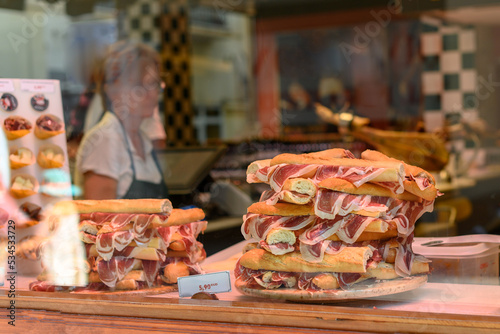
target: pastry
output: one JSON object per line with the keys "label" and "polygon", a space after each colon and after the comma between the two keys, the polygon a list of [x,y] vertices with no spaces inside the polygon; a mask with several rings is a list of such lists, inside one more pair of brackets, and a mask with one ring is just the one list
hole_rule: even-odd
{"label": "pastry", "polygon": [[47,145],[42,147],[41,147],[37,156],[37,162],[39,166],[46,169],[53,168],[59,168],[63,166],[65,158],[63,150],[59,146],[55,145]]}
{"label": "pastry", "polygon": [[25,174],[21,174],[16,176],[12,178],[12,184],[10,190],[13,197],[18,198],[22,198],[30,196],[38,192],[38,182],[33,176]]}
{"label": "pastry", "polygon": [[21,148],[15,148],[11,149],[9,158],[10,162],[11,169],[17,169],[30,165],[34,163],[34,156],[31,150],[23,147]]}
{"label": "pastry", "polygon": [[57,135],[65,132],[63,122],[57,117],[53,115],[47,114],[49,115],[44,115],[39,117],[36,122],[35,131],[35,135],[40,139],[46,139]]}
{"label": "pastry", "polygon": [[18,116],[10,116],[4,120],[4,126],[6,137],[10,140],[14,140],[22,137],[26,135],[30,132],[32,128],[32,124],[26,119],[22,117]]}

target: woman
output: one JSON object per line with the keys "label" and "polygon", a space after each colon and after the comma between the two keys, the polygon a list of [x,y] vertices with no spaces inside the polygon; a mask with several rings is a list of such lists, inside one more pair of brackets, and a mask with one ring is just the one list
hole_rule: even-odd
{"label": "woman", "polygon": [[77,168],[83,176],[84,198],[89,199],[132,198],[163,198],[167,196],[167,191],[159,165],[154,153],[151,141],[145,133],[141,131],[139,126],[143,119],[151,117],[157,105],[162,86],[160,75],[160,59],[158,54],[146,45],[122,41],[111,46],[104,61],[100,89],[105,101],[107,109],[100,122],[85,135],[77,155]]}

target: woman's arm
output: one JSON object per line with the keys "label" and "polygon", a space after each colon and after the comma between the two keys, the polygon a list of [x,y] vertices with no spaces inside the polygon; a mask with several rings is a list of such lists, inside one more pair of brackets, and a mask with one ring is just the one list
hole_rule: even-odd
{"label": "woman's arm", "polygon": [[91,172],[85,172],[84,175],[84,198],[87,199],[101,200],[102,199],[113,199],[117,198],[117,180],[112,178]]}

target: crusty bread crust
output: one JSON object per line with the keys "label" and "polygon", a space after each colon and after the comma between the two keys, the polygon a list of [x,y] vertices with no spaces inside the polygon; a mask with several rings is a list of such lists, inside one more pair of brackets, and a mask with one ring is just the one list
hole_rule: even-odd
{"label": "crusty bread crust", "polygon": [[[435,185],[435,180],[433,176],[422,168],[408,164],[403,162],[404,166],[405,174],[406,176],[413,175],[414,177],[421,176],[430,179],[431,184]],[[402,162],[397,159],[389,157],[382,153],[374,150],[366,150],[360,154],[363,159],[374,161],[383,161]]]}
{"label": "crusty bread crust", "polygon": [[286,203],[278,203],[274,205],[269,205],[264,202],[256,202],[251,205],[247,210],[248,213],[252,213],[269,215],[292,216],[299,216],[314,215],[314,207],[311,205],[301,205]]}
{"label": "crusty bread crust", "polygon": [[[159,256],[158,257],[157,249],[153,248],[145,247],[134,247],[134,248],[128,257],[131,258],[139,259],[144,260],[150,260],[159,261],[161,260]],[[96,257],[99,256],[98,251],[97,253],[96,245],[95,244],[90,247],[89,248],[87,256],[89,257],[94,256]]]}
{"label": "crusty bread crust", "polygon": [[122,280],[117,282],[115,286],[115,290],[119,291],[132,290],[137,290],[138,288],[137,281],[133,279],[124,279]]}
{"label": "crusty bread crust", "polygon": [[336,277],[331,273],[324,273],[316,276],[312,279],[312,283],[319,288],[325,290],[329,290],[341,288]]}
{"label": "crusty bread crust", "polygon": [[256,173],[259,169],[269,166],[270,166],[271,159],[267,159],[263,160],[258,160],[251,163],[247,168],[247,175]]}
{"label": "crusty bread crust", "polygon": [[[389,263],[385,262],[381,262],[374,268],[368,268],[366,275],[369,277],[375,277],[378,279],[393,279],[401,277],[395,273],[394,264]],[[425,262],[413,261],[411,272],[411,275],[415,275],[419,274],[428,273],[429,271],[429,264]]]}
{"label": "crusty bread crust", "polygon": [[[169,248],[170,249],[174,251],[184,251],[186,250],[186,246],[184,242],[181,241],[181,239],[177,239],[179,240],[174,240],[170,243]],[[177,232],[176,234],[180,236]]]}
{"label": "crusty bread crust", "polygon": [[339,148],[331,148],[333,149],[329,149],[317,152],[307,153],[306,155],[310,157],[317,158],[315,157],[322,158],[350,158],[351,152],[345,149]]}
{"label": "crusty bread crust", "polygon": [[415,181],[404,180],[403,184],[406,191],[405,193],[410,193],[420,197],[428,201],[432,201],[438,196],[438,192],[437,188],[433,185],[432,184],[427,188],[423,190],[420,189]]}
{"label": "crusty bread crust", "polygon": [[56,213],[68,214],[75,213],[91,213],[95,212],[118,213],[145,213],[147,214],[162,213],[166,214],[172,212],[172,203],[167,199],[114,199],[110,200],[84,200],[62,201],[57,203],[54,207]]}
{"label": "crusty bread crust", "polygon": [[317,263],[311,263],[304,260],[299,252],[293,252],[278,256],[272,254],[262,249],[252,249],[243,254],[240,260],[240,264],[248,269],[259,270],[261,269],[268,270],[294,272],[339,272],[362,273],[366,272],[366,265],[367,261],[373,254],[372,250],[368,247],[349,247],[334,255],[329,254],[325,254],[323,260]]}
{"label": "crusty bread crust", "polygon": [[308,164],[329,165],[355,167],[372,167],[393,169],[397,171],[400,175],[404,175],[404,167],[402,162],[392,161],[370,161],[361,159],[339,158],[333,158],[326,155],[322,152],[316,152],[312,154],[294,154],[286,153],[275,156],[270,163],[271,166],[282,164]]}
{"label": "crusty bread crust", "polygon": [[180,262],[174,262],[166,265],[164,269],[163,275],[161,275],[161,279],[166,283],[170,284],[177,283],[177,279],[180,277],[189,276],[189,268],[184,262],[178,261]]}
{"label": "crusty bread crust", "polygon": [[169,218],[164,226],[175,226],[182,225],[198,221],[204,219],[205,215],[202,209],[196,208],[192,208],[187,210],[177,209],[173,209],[170,214]]}
{"label": "crusty bread crust", "polygon": [[[264,202],[256,202],[251,205],[247,210],[248,213],[262,214],[266,215],[277,216],[275,215],[284,216],[301,216],[314,215],[314,206],[310,204],[302,205],[295,204],[289,203],[277,203],[274,205],[269,205]],[[383,213],[379,212],[362,210],[358,211],[353,211],[352,213],[364,216],[371,217],[378,217]]]}
{"label": "crusty bread crust", "polygon": [[408,192],[404,192],[401,194],[394,194],[391,190],[381,186],[375,184],[367,183],[363,184],[358,187],[346,180],[335,178],[332,178],[321,181],[318,185],[319,187],[336,191],[357,195],[367,195],[387,197],[396,198],[402,200],[416,202],[422,202],[420,197]]}

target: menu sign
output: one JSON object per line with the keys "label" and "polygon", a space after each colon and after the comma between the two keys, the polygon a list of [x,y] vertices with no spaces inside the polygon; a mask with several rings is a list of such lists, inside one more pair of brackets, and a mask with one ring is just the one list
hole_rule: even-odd
{"label": "menu sign", "polygon": [[54,81],[52,80],[21,80],[21,84],[20,82],[22,92],[23,91],[33,92],[46,93],[53,93],[55,89]]}
{"label": "menu sign", "polygon": [[[59,80],[0,79],[0,124],[7,140],[8,150],[7,154],[9,170],[1,172],[10,172],[10,180],[4,185],[6,190],[15,201],[21,214],[18,214],[15,222],[17,245],[24,240],[45,235],[47,231],[45,224],[39,224],[44,218],[45,210],[58,201],[72,199],[72,190],[67,151],[62,101]],[[42,269],[33,267],[41,264],[34,259],[26,259],[26,271],[35,272]],[[23,260],[19,259],[15,265],[23,267]]]}

